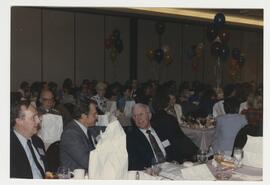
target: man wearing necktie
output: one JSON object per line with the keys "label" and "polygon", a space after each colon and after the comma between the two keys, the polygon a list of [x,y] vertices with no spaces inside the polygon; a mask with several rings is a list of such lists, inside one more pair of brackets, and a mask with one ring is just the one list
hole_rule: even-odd
{"label": "man wearing necktie", "polygon": [[90,151],[94,150],[95,146],[93,138],[87,128],[94,126],[97,118],[97,112],[96,105],[97,107],[96,101],[90,100],[88,106],[83,104],[76,106],[73,112],[73,116],[74,120],[71,121],[65,128],[62,134],[60,142],[60,162],[61,166],[67,167],[72,171],[77,168],[88,170],[89,157]]}
{"label": "man wearing necktie", "polygon": [[132,111],[132,117],[135,123],[136,127],[129,131],[127,131],[127,147],[129,158],[129,170],[142,170],[145,168],[149,167],[154,163],[160,163],[164,162],[168,160],[168,151],[170,154],[170,144],[169,140],[164,137],[162,137],[156,131],[150,124],[151,114],[148,106],[143,104],[138,103],[133,106]]}
{"label": "man wearing necktie", "polygon": [[30,178],[39,179],[44,178],[47,167],[47,163],[45,155],[44,144],[42,140],[36,135],[38,127],[40,121],[36,109],[31,105],[29,101],[23,101],[19,102],[11,102],[11,121],[10,144],[10,178]]}

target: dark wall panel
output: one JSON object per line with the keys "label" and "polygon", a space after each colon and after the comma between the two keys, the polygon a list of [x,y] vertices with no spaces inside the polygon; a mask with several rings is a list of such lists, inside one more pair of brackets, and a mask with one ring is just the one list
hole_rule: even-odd
{"label": "dark wall panel", "polygon": [[60,86],[61,86],[65,78],[70,78],[74,81],[74,15],[73,13],[58,11],[48,10],[44,10],[43,19],[43,51],[43,57],[44,55],[43,64],[43,79],[46,81],[55,81]]}
{"label": "dark wall panel", "polygon": [[75,70],[76,78],[76,84],[80,85],[83,79],[96,80],[104,80],[104,41],[103,43],[104,37],[104,16],[98,15],[85,14],[78,13],[76,16],[76,72]]}
{"label": "dark wall panel", "polygon": [[12,8],[11,15],[11,90],[18,90],[19,86],[22,81],[27,81],[31,83],[37,80],[41,80],[41,19],[41,10],[32,8]]}

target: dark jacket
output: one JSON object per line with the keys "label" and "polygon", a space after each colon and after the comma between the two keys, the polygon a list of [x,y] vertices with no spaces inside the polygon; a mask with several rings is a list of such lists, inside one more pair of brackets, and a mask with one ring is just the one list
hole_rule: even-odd
{"label": "dark jacket", "polygon": [[[181,163],[185,160],[189,160],[193,159],[193,155],[196,154],[198,149],[187,136],[186,137],[179,127],[177,121],[174,117],[169,115],[164,112],[156,115],[151,121],[151,126],[156,132],[162,143],[167,142],[171,143],[167,146],[164,146],[166,153],[166,161],[170,161],[175,160]],[[127,147],[129,162],[129,170],[142,170],[146,167],[150,167],[154,155],[150,145],[147,139],[144,135],[135,125],[132,129],[127,130]]]}
{"label": "dark jacket", "polygon": [[[25,178],[32,179],[33,177],[31,167],[29,162],[25,151],[19,140],[13,131],[10,132],[10,178]],[[43,153],[39,153],[42,160],[44,164],[45,170],[46,172],[47,168],[47,160],[46,160],[44,144],[43,142],[38,136],[34,135],[31,139],[32,139],[32,143],[38,152],[39,152],[40,149],[43,150]]]}

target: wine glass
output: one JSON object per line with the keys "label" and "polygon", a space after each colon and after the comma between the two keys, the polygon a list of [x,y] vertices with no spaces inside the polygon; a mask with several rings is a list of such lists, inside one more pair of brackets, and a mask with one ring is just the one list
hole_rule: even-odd
{"label": "wine glass", "polygon": [[70,169],[66,167],[59,167],[57,170],[57,175],[59,179],[70,179],[71,175],[70,173]]}
{"label": "wine glass", "polygon": [[199,150],[197,154],[197,161],[201,163],[207,163],[208,159],[207,154],[209,153],[205,150]]}
{"label": "wine glass", "polygon": [[235,160],[235,165],[236,163],[237,167],[241,167],[242,165],[243,154],[243,150],[240,148],[236,148],[238,147],[234,148],[233,156]]}

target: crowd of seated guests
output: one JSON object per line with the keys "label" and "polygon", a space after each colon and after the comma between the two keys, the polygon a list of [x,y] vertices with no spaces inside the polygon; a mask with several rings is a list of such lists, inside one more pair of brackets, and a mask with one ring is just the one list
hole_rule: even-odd
{"label": "crowd of seated guests", "polygon": [[[229,84],[221,88],[216,89],[209,85],[196,81],[192,83],[188,82],[181,83],[178,89],[175,81],[171,81],[160,83],[157,81],[149,81],[141,83],[137,80],[130,80],[123,84],[117,82],[109,84],[108,82],[99,82],[95,80],[91,81],[87,79],[83,80],[79,87],[75,86],[71,79],[64,79],[61,90],[55,82],[34,82],[30,86],[28,82],[22,82],[18,91],[11,93],[11,102],[18,102],[22,100],[29,100],[31,107],[35,108],[40,116],[49,113],[62,116],[64,130],[70,122],[74,122],[74,116],[80,107],[85,107],[82,109],[91,112],[94,108],[88,109],[84,108],[89,106],[89,102],[96,102],[96,112],[100,115],[112,110],[108,106],[111,102],[115,102],[115,106],[118,113],[123,113],[127,102],[132,101],[138,105],[136,111],[132,109],[130,117],[132,129],[125,129],[128,138],[132,145],[134,141],[130,136],[137,132],[136,127],[140,128],[140,120],[134,120],[134,115],[138,110],[149,114],[147,118],[147,127],[151,128],[163,137],[167,138],[172,147],[167,151],[167,147],[163,150],[163,154],[168,155],[166,160],[170,161],[174,160],[180,163],[186,160],[192,160],[198,149],[189,138],[186,137],[179,126],[182,122],[182,116],[205,117],[212,115],[217,121],[217,127],[220,133],[216,132],[215,139],[217,143],[213,144],[215,150],[233,150],[233,145],[243,147],[247,134],[262,136],[262,129],[263,125],[262,121],[263,113],[262,105],[263,99],[262,86],[257,87],[252,83],[245,83]],[[148,166],[137,166],[141,161],[137,162],[135,151],[127,146],[131,153],[131,157],[135,155],[135,163],[132,158],[129,159],[131,163],[130,169],[139,169],[149,166],[151,163],[150,158],[157,154],[151,154],[148,161],[144,161]],[[79,117],[82,120],[89,116],[85,112],[81,111]],[[226,143],[221,142],[226,138]],[[181,146],[180,149],[174,146]],[[234,130],[233,134],[230,130]],[[172,137],[177,137],[178,139]]]}

